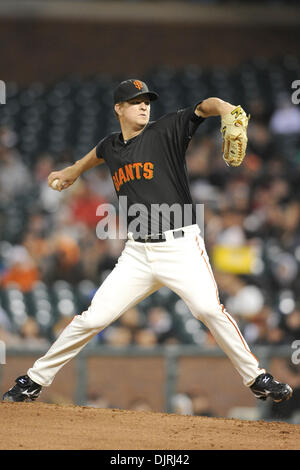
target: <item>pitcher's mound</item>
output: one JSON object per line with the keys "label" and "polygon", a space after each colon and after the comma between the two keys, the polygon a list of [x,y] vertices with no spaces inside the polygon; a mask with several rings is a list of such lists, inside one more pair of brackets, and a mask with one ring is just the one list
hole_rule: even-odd
{"label": "pitcher's mound", "polygon": [[76,406],[68,406],[40,403],[12,403],[0,402],[0,449],[4,450],[90,450],[241,450],[291,450],[300,449],[300,426],[281,422],[245,421],[233,419],[212,418],[149,412],[128,411],[115,409],[100,409]]}

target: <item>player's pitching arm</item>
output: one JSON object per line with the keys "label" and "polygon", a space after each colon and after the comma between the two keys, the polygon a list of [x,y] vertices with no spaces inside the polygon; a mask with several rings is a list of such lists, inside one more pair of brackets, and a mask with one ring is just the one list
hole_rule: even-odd
{"label": "player's pitching arm", "polygon": [[87,154],[81,159],[77,161],[72,165],[67,167],[63,170],[51,172],[48,178],[48,185],[52,188],[59,191],[66,189],[74,183],[82,173],[99,165],[104,163],[104,159],[97,157],[96,152],[96,146]]}
{"label": "player's pitching arm", "polygon": [[247,116],[245,112],[240,105],[235,106],[218,98],[212,97],[203,101],[196,106],[195,111],[195,115],[205,118],[212,116],[221,116],[221,131],[223,139],[223,149],[222,147],[223,158],[227,165],[233,167],[239,167],[243,161],[246,154],[247,144],[248,140],[247,135],[247,127],[250,116]]}

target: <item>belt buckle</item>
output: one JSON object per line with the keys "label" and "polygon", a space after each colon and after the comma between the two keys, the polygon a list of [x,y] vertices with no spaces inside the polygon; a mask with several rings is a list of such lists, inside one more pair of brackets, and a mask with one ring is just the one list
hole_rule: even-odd
{"label": "belt buckle", "polygon": [[146,235],[145,238],[145,242],[156,242],[163,241],[165,240],[164,235],[163,233],[156,233],[158,234],[154,234]]}

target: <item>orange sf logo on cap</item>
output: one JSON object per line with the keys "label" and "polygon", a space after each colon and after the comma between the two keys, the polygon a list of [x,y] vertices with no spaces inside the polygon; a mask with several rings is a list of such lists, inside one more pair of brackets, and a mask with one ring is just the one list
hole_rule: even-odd
{"label": "orange sf logo on cap", "polygon": [[138,89],[141,90],[143,87],[143,85],[141,81],[137,80],[136,80],[134,81],[133,82],[134,86]]}

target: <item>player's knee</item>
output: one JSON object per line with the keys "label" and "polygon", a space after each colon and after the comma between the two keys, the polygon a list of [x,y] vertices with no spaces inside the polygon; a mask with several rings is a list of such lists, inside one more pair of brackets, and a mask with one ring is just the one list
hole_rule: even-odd
{"label": "player's knee", "polygon": [[111,315],[107,312],[102,312],[96,311],[90,306],[86,311],[82,313],[81,318],[81,323],[83,328],[90,331],[93,330],[99,330],[99,331],[106,327],[110,322]]}
{"label": "player's knee", "polygon": [[219,304],[213,303],[207,303],[199,306],[195,309],[193,313],[195,317],[199,320],[204,320],[208,318],[214,318],[214,317],[219,315],[220,313],[221,308]]}

